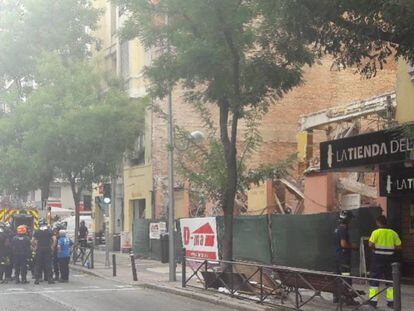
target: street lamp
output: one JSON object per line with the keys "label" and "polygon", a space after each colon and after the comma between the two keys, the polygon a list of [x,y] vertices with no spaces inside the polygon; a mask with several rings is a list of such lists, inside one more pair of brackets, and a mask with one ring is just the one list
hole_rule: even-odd
{"label": "street lamp", "polygon": [[[175,212],[174,189],[174,185],[173,158],[174,160],[173,150],[175,145],[174,142],[174,134],[172,112],[172,95],[171,90],[168,95],[168,103],[167,101],[168,109],[168,115],[167,119],[168,127],[168,193],[168,220],[169,242],[169,282],[176,282],[175,242]],[[200,131],[195,131],[191,133],[189,138],[187,138],[187,144],[184,149],[176,148],[182,151],[188,149],[189,145],[189,140],[201,141],[205,138],[204,134]]]}

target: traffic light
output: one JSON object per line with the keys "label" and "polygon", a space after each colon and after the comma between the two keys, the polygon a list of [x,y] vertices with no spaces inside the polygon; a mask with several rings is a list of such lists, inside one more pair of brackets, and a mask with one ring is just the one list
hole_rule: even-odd
{"label": "traffic light", "polygon": [[103,202],[107,204],[111,203],[111,184],[104,184],[103,187]]}

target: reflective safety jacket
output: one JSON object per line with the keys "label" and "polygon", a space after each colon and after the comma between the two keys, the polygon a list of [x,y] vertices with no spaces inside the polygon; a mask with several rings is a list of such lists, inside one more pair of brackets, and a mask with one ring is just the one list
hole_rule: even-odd
{"label": "reflective safety jacket", "polygon": [[373,231],[369,240],[369,242],[375,245],[374,253],[378,255],[394,255],[395,249],[396,247],[401,246],[401,241],[398,235],[394,230],[386,228],[380,228]]}

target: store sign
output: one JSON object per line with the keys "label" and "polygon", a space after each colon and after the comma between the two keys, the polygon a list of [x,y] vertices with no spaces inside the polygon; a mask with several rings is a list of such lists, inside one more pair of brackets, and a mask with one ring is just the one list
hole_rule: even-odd
{"label": "store sign", "polygon": [[414,195],[414,168],[406,168],[402,166],[393,166],[389,170],[380,172],[380,196],[390,197],[395,196],[399,196]]}
{"label": "store sign", "polygon": [[330,141],[320,143],[320,168],[322,171],[335,170],[361,166],[372,165],[395,162],[402,162],[409,158],[410,152],[414,151],[414,139],[405,137],[402,127],[397,129],[381,131]]}
{"label": "store sign", "polygon": [[206,217],[204,218],[192,218],[180,219],[180,223],[183,245],[186,250],[186,256],[193,258],[216,260],[218,259],[218,249],[217,232],[216,217]]}

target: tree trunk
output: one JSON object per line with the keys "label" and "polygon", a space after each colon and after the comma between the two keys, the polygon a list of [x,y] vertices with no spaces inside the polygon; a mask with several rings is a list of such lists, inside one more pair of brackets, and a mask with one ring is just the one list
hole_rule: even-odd
{"label": "tree trunk", "polygon": [[41,201],[42,207],[41,205],[42,210],[47,210],[49,194],[50,190],[50,185],[49,180],[42,183],[41,188]]}
{"label": "tree trunk", "polygon": [[237,187],[237,181],[238,177],[237,172],[237,152],[236,148],[237,130],[237,125],[238,117],[233,114],[231,139],[229,138],[228,131],[228,126],[229,106],[227,101],[220,102],[220,133],[221,139],[224,149],[227,174],[226,178],[227,180],[222,201],[222,207],[224,215],[224,234],[222,248],[222,259],[228,261],[233,261],[233,223],[234,205]]}

